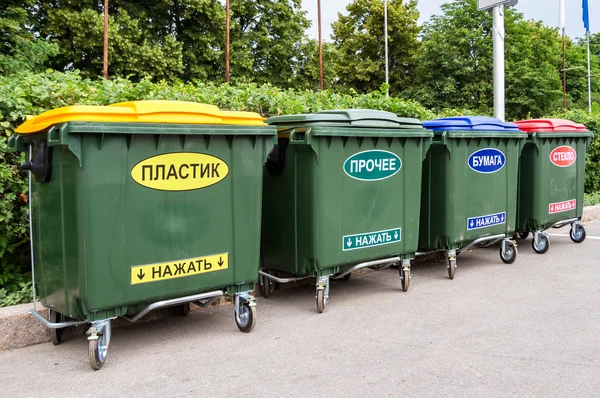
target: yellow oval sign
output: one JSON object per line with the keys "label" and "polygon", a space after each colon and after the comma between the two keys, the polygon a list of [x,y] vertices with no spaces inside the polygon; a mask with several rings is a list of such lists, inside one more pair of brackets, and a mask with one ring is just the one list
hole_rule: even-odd
{"label": "yellow oval sign", "polygon": [[131,177],[140,185],[153,189],[167,191],[183,191],[199,189],[211,186],[223,180],[229,174],[229,167],[224,161],[211,155],[191,152],[179,152],[154,156],[141,161],[134,166],[131,171]]}

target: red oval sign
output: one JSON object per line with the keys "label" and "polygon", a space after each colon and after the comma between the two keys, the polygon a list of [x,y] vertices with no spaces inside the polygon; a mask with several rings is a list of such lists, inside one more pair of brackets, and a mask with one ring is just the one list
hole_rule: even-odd
{"label": "red oval sign", "polygon": [[561,146],[554,149],[550,154],[550,161],[555,165],[561,167],[567,167],[571,165],[576,161],[577,155],[576,151],[572,147],[568,146]]}

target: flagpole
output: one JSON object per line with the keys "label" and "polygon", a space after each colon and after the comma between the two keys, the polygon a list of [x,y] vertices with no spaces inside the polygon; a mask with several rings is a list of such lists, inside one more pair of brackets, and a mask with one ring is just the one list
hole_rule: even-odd
{"label": "flagpole", "polygon": [[562,67],[563,75],[563,104],[564,110],[567,110],[567,98],[566,75],[566,59],[565,38],[566,34],[565,29],[565,15],[564,0],[559,0],[559,26],[562,32],[562,46],[563,68]]}
{"label": "flagpole", "polygon": [[324,90],[324,86],[323,63],[323,53],[322,32],[321,9],[321,1],[319,0],[317,1],[318,11],[318,29],[319,51],[319,84],[320,90]]}
{"label": "flagpole", "polygon": [[586,30],[587,42],[588,67],[588,95],[589,111],[591,114],[592,108],[592,104],[591,81],[591,75],[590,52],[590,28],[589,11],[589,7],[588,0],[582,0],[582,4],[583,14],[582,19]]}
{"label": "flagpole", "polygon": [[566,72],[566,61],[565,40],[565,28],[563,28],[562,31],[562,46],[563,68],[563,105],[565,112],[567,109],[567,93]]}
{"label": "flagpole", "polygon": [[592,99],[591,78],[591,73],[590,52],[590,32],[591,31],[587,30],[587,52],[588,60],[587,58],[588,64],[588,93],[589,111],[591,114],[592,110]]}

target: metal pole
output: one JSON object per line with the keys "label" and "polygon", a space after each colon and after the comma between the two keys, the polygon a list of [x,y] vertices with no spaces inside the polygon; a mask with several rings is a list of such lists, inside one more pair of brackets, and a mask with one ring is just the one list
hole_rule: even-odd
{"label": "metal pole", "polygon": [[226,43],[225,56],[226,60],[225,71],[225,82],[230,82],[230,0],[226,0]]}
{"label": "metal pole", "polygon": [[323,59],[322,34],[321,11],[321,2],[322,1],[318,0],[318,28],[319,50],[319,66],[320,86],[320,90],[324,89],[323,66]]}
{"label": "metal pole", "polygon": [[590,51],[590,33],[588,29],[587,34],[587,39],[588,71],[588,93],[589,111],[591,114],[592,110],[592,96],[591,79],[592,75],[591,74]]}
{"label": "metal pole", "polygon": [[384,5],[384,19],[385,41],[385,73],[387,89],[386,90],[386,98],[389,98],[389,72],[388,49],[388,2],[389,1],[385,0]]}
{"label": "metal pole", "polygon": [[562,69],[563,73],[563,104],[564,110],[567,110],[567,103],[566,72],[566,61],[565,38],[566,34],[565,29],[565,15],[564,0],[559,0],[559,27],[562,32],[562,45],[563,67]]}
{"label": "metal pole", "polygon": [[108,23],[109,17],[108,4],[108,0],[104,0],[104,38],[103,61],[103,77],[108,80]]}
{"label": "metal pole", "polygon": [[495,117],[503,121],[505,120],[505,87],[504,42],[504,5],[493,7],[493,49],[494,81],[494,113]]}
{"label": "metal pole", "polygon": [[[34,241],[32,219],[33,216],[32,211],[33,210],[32,201],[33,197],[32,192],[32,180],[31,171],[28,171],[28,189],[29,225],[30,247],[31,264],[32,284],[33,306],[33,310],[36,311],[36,289],[35,272]],[[29,144],[29,162],[31,163],[33,159],[33,144]]]}
{"label": "metal pole", "polygon": [[567,109],[567,93],[566,72],[566,60],[565,39],[565,30],[563,27],[562,32],[562,44],[563,66],[563,105],[565,112]]}

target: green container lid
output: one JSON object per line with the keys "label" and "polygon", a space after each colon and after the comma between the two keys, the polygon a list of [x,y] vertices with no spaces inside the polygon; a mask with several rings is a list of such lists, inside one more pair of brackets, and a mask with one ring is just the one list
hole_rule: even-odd
{"label": "green container lid", "polygon": [[265,121],[270,125],[275,125],[279,128],[287,129],[300,126],[313,127],[321,126],[332,127],[357,128],[374,128],[379,129],[384,128],[422,130],[422,124],[420,120],[412,118],[405,118],[399,117],[393,113],[383,111],[363,109],[350,109],[346,110],[333,110],[325,111],[309,114],[301,114],[271,117]]}

